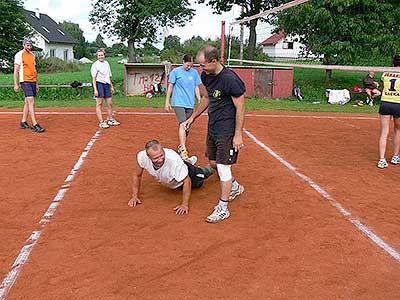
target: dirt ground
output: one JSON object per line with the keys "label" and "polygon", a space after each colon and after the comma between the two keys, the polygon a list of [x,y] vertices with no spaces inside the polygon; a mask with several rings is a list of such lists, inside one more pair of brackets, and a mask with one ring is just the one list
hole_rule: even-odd
{"label": "dirt ground", "polygon": [[[153,299],[400,299],[400,263],[358,230],[353,224],[306,182],[297,176],[244,134],[245,146],[239,156],[239,163],[233,168],[235,177],[245,186],[245,193],[230,204],[231,217],[218,224],[207,224],[205,219],[211,212],[219,197],[219,182],[216,174],[209,178],[201,189],[193,190],[189,215],[177,217],[172,208],[181,201],[181,192],[164,188],[146,174],[142,183],[141,197],[143,204],[135,208],[126,206],[131,194],[131,183],[136,154],[150,138],[158,138],[166,148],[175,149],[178,143],[176,119],[173,114],[148,114],[162,111],[147,109],[118,109],[121,126],[102,130],[52,219],[45,229],[9,293],[6,300],[27,299],[94,299],[98,300]],[[322,114],[282,112],[251,112],[247,114],[245,129],[325,190],[358,219],[396,250],[400,250],[399,226],[400,222],[399,180],[400,166],[391,165],[385,170],[376,169],[379,122],[376,115]],[[88,142],[97,130],[95,116],[90,108],[41,110],[62,113],[38,115],[39,123],[48,130],[41,135],[18,128],[20,115],[2,114],[11,110],[0,110],[0,165],[2,170],[0,178],[0,235],[0,280],[6,276],[25,242],[32,232],[40,227],[38,223]],[[189,136],[188,146],[191,154],[199,156],[199,165],[207,164],[204,155],[207,117],[202,115],[194,125]],[[387,158],[392,154],[390,143]],[[82,114],[65,114],[74,111]]]}

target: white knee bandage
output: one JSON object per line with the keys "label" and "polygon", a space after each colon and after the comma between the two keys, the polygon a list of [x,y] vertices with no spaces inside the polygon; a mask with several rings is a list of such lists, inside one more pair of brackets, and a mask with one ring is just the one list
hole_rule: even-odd
{"label": "white knee bandage", "polygon": [[228,181],[232,180],[231,165],[229,165],[217,164],[217,168],[219,176],[221,181]]}

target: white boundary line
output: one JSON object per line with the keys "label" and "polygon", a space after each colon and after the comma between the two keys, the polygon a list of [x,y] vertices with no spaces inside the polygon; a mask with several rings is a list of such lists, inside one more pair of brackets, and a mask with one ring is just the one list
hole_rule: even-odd
{"label": "white boundary line", "polygon": [[6,277],[3,280],[0,286],[0,300],[5,300],[8,293],[17,279],[23,267],[27,261],[34,247],[37,243],[43,231],[55,213],[57,208],[62,200],[77,172],[83,164],[86,157],[93,146],[96,140],[100,135],[101,131],[97,131],[88,143],[78,160],[75,164],[66,178],[63,184],[39,222],[40,229],[34,230],[30,236],[25,242],[10,270]]}
{"label": "white boundary line", "polygon": [[[251,114],[246,114],[246,117],[254,117],[277,118],[298,118],[321,119],[338,119],[361,120],[377,120],[379,117],[365,117],[333,116],[328,116],[306,115],[289,115],[285,114],[280,115],[270,114],[253,114],[249,113]],[[36,114],[41,115],[95,115],[95,112],[52,112],[36,112]],[[175,115],[174,113],[160,112],[125,112],[116,112],[117,115],[163,115],[167,116],[171,115]],[[0,111],[0,115],[21,115],[23,112],[10,112]]]}
{"label": "white boundary line", "polygon": [[302,179],[315,190],[323,197],[328,200],[331,205],[338,209],[343,216],[355,226],[359,230],[375,243],[375,244],[381,248],[391,256],[398,262],[400,262],[400,254],[369,228],[356,218],[326,191],[310,178],[307,176],[299,172],[295,167],[280,156],[270,148],[256,138],[255,136],[245,129],[244,128],[244,132],[258,145],[265,150],[272,156],[276,159],[296,175]]}

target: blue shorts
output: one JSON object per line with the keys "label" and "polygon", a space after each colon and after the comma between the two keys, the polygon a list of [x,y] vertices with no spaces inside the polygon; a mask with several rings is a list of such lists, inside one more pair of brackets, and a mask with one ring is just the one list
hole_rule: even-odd
{"label": "blue shorts", "polygon": [[103,83],[99,82],[96,81],[96,85],[98,92],[98,98],[111,98],[112,96],[111,89],[111,85],[107,83]]}
{"label": "blue shorts", "polygon": [[37,91],[37,83],[35,82],[21,82],[21,88],[23,89],[25,97],[36,97]]}

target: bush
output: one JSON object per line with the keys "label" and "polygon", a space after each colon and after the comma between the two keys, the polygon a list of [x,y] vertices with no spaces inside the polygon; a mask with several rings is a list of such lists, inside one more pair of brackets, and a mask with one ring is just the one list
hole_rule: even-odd
{"label": "bush", "polygon": [[80,70],[79,66],[75,64],[65,62],[65,61],[55,57],[48,57],[50,58],[38,59],[36,67],[38,72],[41,73],[47,73],[66,72],[76,72]]}

